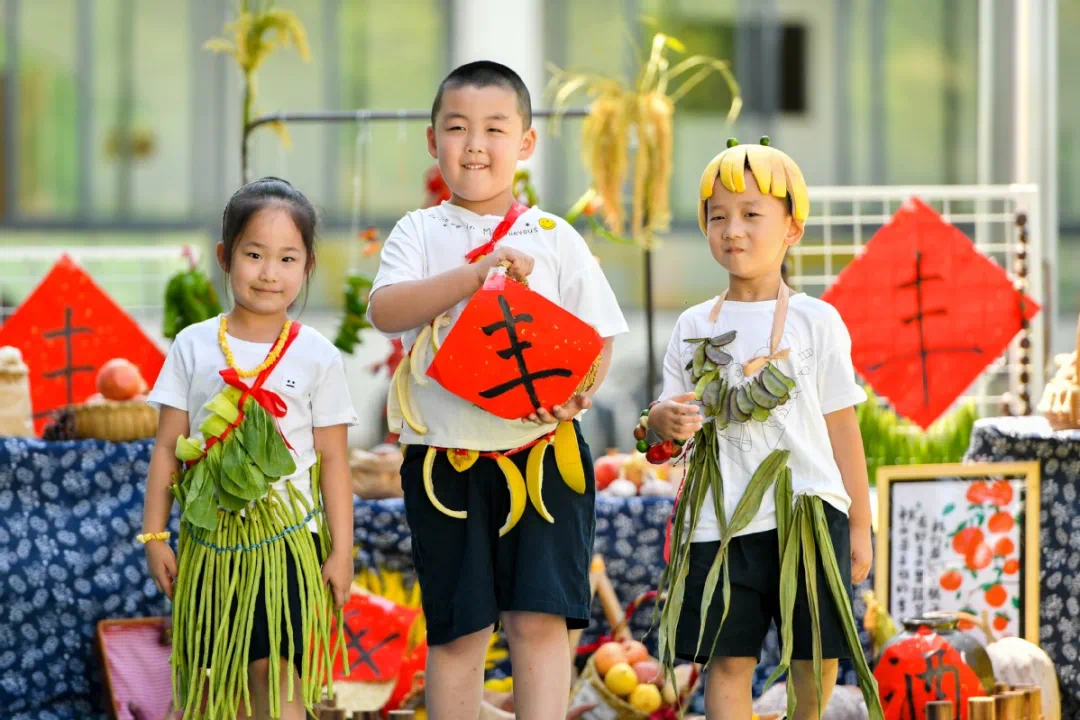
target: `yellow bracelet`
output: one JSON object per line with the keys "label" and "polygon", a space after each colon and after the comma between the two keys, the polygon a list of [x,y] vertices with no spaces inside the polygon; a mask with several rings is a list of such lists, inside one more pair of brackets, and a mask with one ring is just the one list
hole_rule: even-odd
{"label": "yellow bracelet", "polygon": [[137,535],[136,540],[141,544],[145,544],[148,542],[155,540],[168,540],[171,536],[171,532],[167,531],[162,532]]}

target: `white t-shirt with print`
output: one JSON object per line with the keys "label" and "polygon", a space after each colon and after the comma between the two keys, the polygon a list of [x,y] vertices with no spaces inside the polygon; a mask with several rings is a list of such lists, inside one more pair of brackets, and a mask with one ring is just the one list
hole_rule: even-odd
{"label": "white t-shirt with print", "polygon": [[[801,293],[791,295],[780,350],[791,349],[787,359],[772,361],[779,371],[797,383],[788,403],[773,410],[767,422],[733,423],[719,431],[719,466],[723,480],[725,512],[729,521],[754,472],[775,448],[788,449],[794,496],[811,493],[846,514],[851,502],[834,458],[824,415],[864,402],[867,394],[856,382],[851,357],[851,338],[838,312],[827,303]],[[733,386],[747,382],[740,365],[756,357],[768,355],[776,301],[754,302],[724,301],[718,322],[709,322],[709,315],[716,302],[716,298],[687,309],[678,320],[665,356],[662,400],[694,390],[687,367],[697,347],[684,341],[690,338],[713,337],[734,329],[736,339],[722,349],[734,357],[727,367],[726,381]],[[717,541],[721,537],[710,491],[691,542]],[[771,489],[764,497],[757,515],[739,536],[776,528],[775,498]]]}
{"label": "white t-shirt with print", "polygon": [[[534,270],[528,279],[528,287],[592,326],[605,338],[629,331],[612,289],[580,233],[562,219],[533,207],[523,213],[497,245],[514,248],[535,258]],[[397,224],[385,242],[371,296],[384,286],[431,277],[465,265],[465,254],[487,242],[503,217],[494,215],[481,216],[446,201],[438,206],[408,213]],[[484,411],[430,380],[426,387],[411,383],[411,396],[429,432],[420,437],[406,424],[400,436],[403,443],[493,451],[517,448],[551,431],[552,427],[503,419]],[[386,333],[388,338],[401,337],[405,350],[410,350],[422,327],[400,334]],[[444,338],[467,304],[467,299],[450,310],[451,327],[441,331]]]}
{"label": "white t-shirt with print", "polygon": [[[358,420],[351,402],[340,351],[314,329],[304,325],[263,386],[283,398],[287,409],[285,416],[276,421],[292,449],[297,472],[272,484],[275,490],[287,499],[285,480],[289,480],[309,503],[313,503],[309,470],[317,461],[312,428],[357,424]],[[168,406],[188,412],[189,436],[203,442],[199,427],[211,412],[203,407],[213,396],[227,387],[219,372],[227,367],[218,339],[220,318],[216,317],[184,329],[176,338],[147,401],[155,407]],[[248,342],[229,336],[228,343],[237,366],[246,369],[255,368],[264,361],[273,344]],[[255,378],[241,380],[251,386]],[[312,529],[316,528],[314,520],[308,525]]]}

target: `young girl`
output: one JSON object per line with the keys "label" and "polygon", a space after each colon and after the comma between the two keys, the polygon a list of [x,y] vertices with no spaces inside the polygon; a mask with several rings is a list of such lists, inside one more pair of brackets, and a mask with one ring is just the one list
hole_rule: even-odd
{"label": "young girl", "polygon": [[781,632],[782,661],[770,682],[789,667],[788,719],[819,718],[835,685],[839,657],[853,657],[871,718],[883,717],[876,687],[859,644],[850,602],[850,584],[867,578],[872,555],[867,471],[854,406],[867,396],[856,383],[850,356],[850,337],[837,311],[824,302],[788,289],[780,274],[786,251],[801,239],[809,208],[807,189],[797,164],[762,138],[761,145],[739,145],[734,141],[707,166],[700,183],[699,224],[714,258],[729,273],[728,291],[684,312],[676,324],[665,359],[663,395],[649,411],[647,425],[666,441],[694,440],[672,527],[669,564],[660,586],[670,592],[660,618],[660,657],[669,665],[677,658],[708,664],[706,706],[709,720],[751,719],[751,681],[769,625],[775,621]]}
{"label": "young girl", "polygon": [[[352,558],[353,518],[346,443],[348,426],[356,423],[339,351],[319,333],[290,320],[287,314],[315,266],[316,212],[308,200],[287,182],[268,177],[242,186],[225,207],[217,257],[235,300],[231,313],[188,327],[178,335],[148,400],[160,410],[159,428],[148,476],[142,535],[149,571],[158,589],[173,600],[173,703],[185,710],[184,718],[236,718],[241,711],[254,718],[303,718],[319,699],[329,669],[331,611],[346,603],[353,574]],[[174,495],[181,503],[179,563],[165,532]]]}

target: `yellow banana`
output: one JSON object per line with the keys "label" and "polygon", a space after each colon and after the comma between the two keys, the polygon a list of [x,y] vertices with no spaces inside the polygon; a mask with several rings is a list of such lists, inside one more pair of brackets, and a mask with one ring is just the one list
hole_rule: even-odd
{"label": "yellow banana", "polygon": [[531,449],[527,462],[526,475],[526,485],[529,499],[536,510],[544,520],[550,523],[554,523],[554,519],[544,505],[542,494],[543,480],[543,461],[549,444],[548,440],[542,440]]}
{"label": "yellow banana", "polygon": [[557,465],[564,482],[577,493],[584,494],[586,487],[585,476],[577,441],[576,432],[572,421],[562,421],[557,427],[554,440]]}
{"label": "yellow banana", "polygon": [[405,372],[404,361],[398,363],[398,365],[391,379],[387,400],[387,424],[389,433],[400,434],[404,423],[404,419],[397,389],[398,379],[398,375]]}
{"label": "yellow banana", "polygon": [[446,451],[449,462],[458,472],[465,472],[473,466],[479,457],[479,452],[472,450],[466,451],[464,455],[453,449]]}
{"label": "yellow banana", "polygon": [[463,510],[451,510],[443,505],[436,497],[433,486],[432,471],[437,452],[434,447],[429,447],[426,454],[423,469],[423,480],[426,493],[433,506],[442,513],[450,517],[458,519],[465,519],[467,516],[467,512]]}
{"label": "yellow banana", "polygon": [[428,385],[428,378],[424,375],[425,367],[425,362],[428,346],[429,337],[433,328],[429,325],[425,325],[411,348],[409,355],[409,359],[411,374],[414,381],[420,386],[424,386]]}
{"label": "yellow banana", "polygon": [[430,340],[433,352],[437,353],[441,346],[441,341],[439,338],[439,332],[441,328],[447,327],[450,323],[450,316],[444,313],[435,318],[431,325],[432,330]]}
{"label": "yellow banana", "polygon": [[411,402],[409,383],[409,373],[400,366],[408,364],[404,357],[399,364],[399,372],[395,372],[396,384],[396,392],[399,406],[404,420],[414,432],[423,436],[428,431]]}
{"label": "yellow banana", "polygon": [[526,501],[527,492],[524,480],[519,470],[511,459],[500,454],[496,459],[498,465],[503,472],[506,479],[511,500],[511,507],[505,523],[499,531],[499,537],[504,536],[518,523],[524,512]]}

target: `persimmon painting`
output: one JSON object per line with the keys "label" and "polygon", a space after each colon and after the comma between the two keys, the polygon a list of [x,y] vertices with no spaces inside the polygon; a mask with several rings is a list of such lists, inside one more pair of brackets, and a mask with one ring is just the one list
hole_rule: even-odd
{"label": "persimmon painting", "polygon": [[[948,465],[881,468],[878,475],[879,511],[876,593],[897,621],[935,610],[965,611],[979,617],[985,612],[996,637],[1028,637],[1032,617],[1037,630],[1038,594],[1038,465],[1012,463],[987,466]],[[973,629],[962,621],[961,629]]]}

